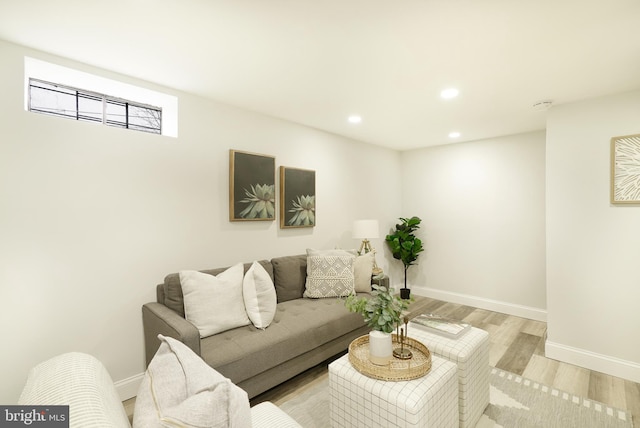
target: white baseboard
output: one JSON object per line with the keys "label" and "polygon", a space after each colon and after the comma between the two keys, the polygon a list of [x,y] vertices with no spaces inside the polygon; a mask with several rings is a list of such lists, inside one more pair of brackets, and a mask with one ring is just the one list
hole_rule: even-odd
{"label": "white baseboard", "polygon": [[116,382],[114,383],[116,390],[122,402],[136,396],[141,382],[144,376],[144,372]]}
{"label": "white baseboard", "polygon": [[609,356],[596,353],[582,349],[572,347],[547,340],[545,344],[545,355],[546,357],[607,374],[635,382],[640,384],[640,364],[633,362]]}
{"label": "white baseboard", "polygon": [[475,296],[418,286],[411,286],[412,293],[423,296],[454,303],[466,305],[525,318],[543,322],[547,322],[547,311],[543,309],[506,302],[489,299]]}

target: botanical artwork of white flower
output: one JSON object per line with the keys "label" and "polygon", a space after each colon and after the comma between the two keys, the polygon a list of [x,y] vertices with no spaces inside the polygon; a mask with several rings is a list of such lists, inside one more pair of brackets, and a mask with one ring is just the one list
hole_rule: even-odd
{"label": "botanical artwork of white flower", "polygon": [[309,195],[302,195],[297,197],[297,200],[292,200],[293,208],[288,211],[294,213],[293,217],[288,221],[289,225],[296,226],[311,226],[315,224],[315,196]]}
{"label": "botanical artwork of white flower", "polygon": [[613,190],[614,202],[640,202],[640,135],[635,135],[614,140],[614,165]]}
{"label": "botanical artwork of white flower", "polygon": [[240,201],[241,203],[245,203],[249,205],[238,215],[242,218],[255,219],[275,218],[275,186],[266,184],[256,184],[255,186],[251,184],[251,190],[245,189],[244,190],[246,198]]}

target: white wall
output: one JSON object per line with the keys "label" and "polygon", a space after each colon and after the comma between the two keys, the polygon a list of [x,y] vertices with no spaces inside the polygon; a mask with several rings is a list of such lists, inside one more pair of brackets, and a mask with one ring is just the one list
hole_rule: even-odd
{"label": "white wall", "polygon": [[409,269],[409,282],[417,293],[441,299],[532,318],[544,320],[546,315],[545,262],[545,132],[537,132],[510,136],[475,142],[434,147],[404,152],[402,156],[403,216],[419,216],[423,221],[418,235],[424,240],[425,252],[419,256],[418,265]]}
{"label": "white wall", "polygon": [[[351,221],[361,218],[378,218],[382,234],[400,213],[400,158],[399,153],[216,103],[184,93],[166,90],[179,98],[179,138],[175,139],[29,113],[23,110],[23,59],[25,55],[159,90],[165,89],[83,66],[0,41],[0,78],[2,134],[0,145],[0,292],[3,344],[0,356],[0,403],[15,403],[30,367],[47,358],[68,351],[84,351],[99,357],[126,395],[145,366],[141,311],[142,304],[155,299],[155,286],[166,274],[183,269],[201,269],[226,266],[237,262],[305,252],[306,248],[356,247],[359,243],[351,238]],[[317,222],[316,228],[280,230],[277,222],[228,222],[228,153],[229,148],[273,155],[279,165],[316,170]],[[375,247],[382,248],[382,239],[372,240]],[[388,265],[379,255],[378,262],[384,269]]]}
{"label": "white wall", "polygon": [[640,322],[640,269],[640,205],[628,206],[610,205],[610,141],[612,137],[640,133],[640,91],[554,107],[549,112],[547,134],[547,247],[548,329],[547,356],[640,382],[640,345],[638,341]]}
{"label": "white wall", "polygon": [[[0,41],[0,73],[2,136],[0,144],[0,299],[3,304],[0,318],[5,346],[0,354],[0,403],[15,403],[29,368],[48,357],[67,351],[86,351],[101,359],[126,395],[145,366],[140,305],[155,298],[155,286],[169,272],[229,265],[236,262],[304,252],[305,248],[355,247],[350,230],[353,219],[379,218],[382,237],[372,242],[379,252],[378,262],[397,285],[402,282],[401,263],[392,259],[382,239],[399,216],[419,215],[424,221],[420,234],[427,248],[409,274],[410,285],[420,294],[539,319],[549,318],[549,355],[639,381],[640,350],[635,340],[640,317],[635,307],[640,295],[638,261],[639,207],[609,206],[609,138],[639,132],[640,92],[554,108],[549,113],[546,174],[547,256],[545,265],[545,133],[534,133],[398,153],[102,71]],[[179,99],[179,138],[174,139],[32,114],[23,110],[23,60],[24,54],[176,95]],[[277,165],[316,169],[318,224],[314,229],[280,230],[276,222],[234,223],[228,222],[228,152],[230,148],[274,155]]]}

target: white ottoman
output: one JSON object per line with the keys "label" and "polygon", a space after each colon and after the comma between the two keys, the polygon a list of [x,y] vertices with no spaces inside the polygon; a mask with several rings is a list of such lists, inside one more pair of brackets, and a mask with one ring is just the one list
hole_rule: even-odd
{"label": "white ottoman", "polygon": [[458,386],[456,365],[444,359],[432,355],[432,368],[427,375],[411,381],[391,382],[373,379],[362,374],[352,367],[347,354],[329,365],[330,422],[332,427],[385,427],[422,427],[445,428],[458,426]]}
{"label": "white ottoman", "polygon": [[432,355],[437,355],[457,364],[458,368],[459,392],[459,419],[461,428],[474,427],[482,415],[489,402],[489,376],[490,372],[489,359],[489,335],[486,331],[473,327],[459,337],[454,339],[426,331],[414,323],[410,322],[408,330],[409,336],[421,342],[428,347]]}

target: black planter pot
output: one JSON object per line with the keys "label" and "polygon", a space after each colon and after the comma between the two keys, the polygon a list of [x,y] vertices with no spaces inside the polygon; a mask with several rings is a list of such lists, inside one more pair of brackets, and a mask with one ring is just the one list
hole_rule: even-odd
{"label": "black planter pot", "polygon": [[400,295],[401,299],[408,300],[410,299],[410,289],[408,288],[401,288],[400,291]]}

